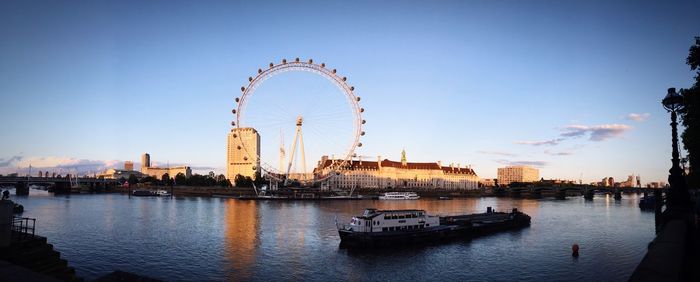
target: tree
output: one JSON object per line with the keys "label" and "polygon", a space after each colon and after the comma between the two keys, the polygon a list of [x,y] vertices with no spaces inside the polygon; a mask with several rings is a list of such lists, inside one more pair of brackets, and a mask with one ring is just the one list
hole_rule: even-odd
{"label": "tree", "polygon": [[178,173],[175,177],[175,183],[178,185],[188,185],[186,176],[182,173]]}
{"label": "tree", "polygon": [[245,177],[239,174],[238,173],[234,179],[235,185],[237,187],[252,187],[253,181],[250,177]]}
{"label": "tree", "polygon": [[685,89],[681,89],[681,93],[684,98],[684,104],[679,113],[682,120],[682,125],[686,128],[681,135],[683,145],[687,153],[687,158],[689,162],[689,175],[688,179],[691,187],[697,187],[700,181],[694,173],[693,168],[700,166],[700,37],[695,37],[695,44],[690,47],[688,56],[685,63],[690,66],[691,70],[695,71],[695,81],[692,87]]}
{"label": "tree", "polygon": [[133,174],[130,174],[130,175],[127,181],[128,181],[130,187],[131,186],[138,184],[139,182],[138,178]]}

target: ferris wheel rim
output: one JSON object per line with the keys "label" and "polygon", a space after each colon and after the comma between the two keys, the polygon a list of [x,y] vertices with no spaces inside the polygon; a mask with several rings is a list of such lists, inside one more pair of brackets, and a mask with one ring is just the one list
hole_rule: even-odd
{"label": "ferris wheel rim", "polygon": [[[355,94],[354,87],[348,84],[346,77],[341,77],[338,73],[336,69],[330,69],[323,63],[317,64],[311,59],[304,61],[297,58],[293,62],[289,62],[284,58],[281,64],[270,63],[268,68],[264,69],[258,69],[257,74],[253,77],[249,77],[247,87],[241,87],[242,96],[234,98],[236,103],[234,128],[238,130],[242,129],[241,124],[241,119],[247,105],[246,100],[255,93],[256,88],[261,85],[264,81],[278,74],[290,71],[304,71],[313,73],[321,76],[330,81],[341,90],[351,107],[354,119],[353,124],[354,126],[353,139],[348,149],[344,151],[344,157],[337,162],[332,162],[329,171],[325,176],[312,179],[312,183],[324,181],[333,176],[335,176],[337,171],[345,168],[355,154],[355,150],[363,145],[360,141],[361,136],[364,136],[363,125],[367,122],[361,117],[364,110],[360,105],[360,97]],[[258,169],[265,172],[268,177],[276,178],[275,174],[288,177],[287,173],[276,169],[258,158],[253,163],[259,165]],[[233,138],[238,138],[247,156],[251,155],[245,145],[240,134]]]}

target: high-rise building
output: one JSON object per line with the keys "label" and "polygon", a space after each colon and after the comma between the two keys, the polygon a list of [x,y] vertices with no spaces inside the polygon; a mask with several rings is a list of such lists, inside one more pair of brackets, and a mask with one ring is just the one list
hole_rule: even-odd
{"label": "high-rise building", "polygon": [[150,157],[151,156],[147,153],[144,153],[141,157],[141,172],[144,173],[147,169],[147,168],[151,166]]}
{"label": "high-rise building", "polygon": [[254,178],[256,173],[260,171],[260,134],[253,128],[234,128],[228,133],[227,152],[227,178],[232,181],[233,181],[238,174],[249,177]]}
{"label": "high-rise building", "polygon": [[124,164],[124,170],[129,171],[133,171],[134,167],[134,166],[133,162],[129,161],[125,161]]}
{"label": "high-rise building", "polygon": [[503,168],[498,168],[497,175],[498,185],[508,185],[513,182],[523,182],[521,183],[534,182],[540,180],[539,174],[539,170],[535,168],[527,166],[507,166]]}

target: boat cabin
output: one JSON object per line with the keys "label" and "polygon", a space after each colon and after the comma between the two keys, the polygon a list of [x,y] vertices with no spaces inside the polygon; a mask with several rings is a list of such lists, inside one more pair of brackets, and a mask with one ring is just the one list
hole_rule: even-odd
{"label": "boat cabin", "polygon": [[358,232],[384,232],[417,230],[426,228],[439,226],[439,217],[427,215],[424,210],[380,210],[368,208],[364,212],[362,216],[353,217],[350,224],[346,229]]}

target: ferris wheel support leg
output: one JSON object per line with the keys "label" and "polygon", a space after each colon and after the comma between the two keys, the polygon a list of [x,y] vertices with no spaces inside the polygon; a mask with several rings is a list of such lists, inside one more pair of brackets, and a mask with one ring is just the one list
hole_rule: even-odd
{"label": "ferris wheel support leg", "polygon": [[299,131],[300,147],[301,151],[302,169],[303,167],[302,175],[302,179],[306,181],[306,175],[307,169],[306,171],[305,153],[304,149],[303,136],[302,131],[300,126],[298,133]]}
{"label": "ferris wheel support leg", "polygon": [[291,149],[291,153],[286,172],[285,177],[285,186],[288,182],[288,180],[291,168],[295,158],[296,149],[297,143],[298,138],[299,140],[300,129],[298,126],[297,129],[294,139]]}

